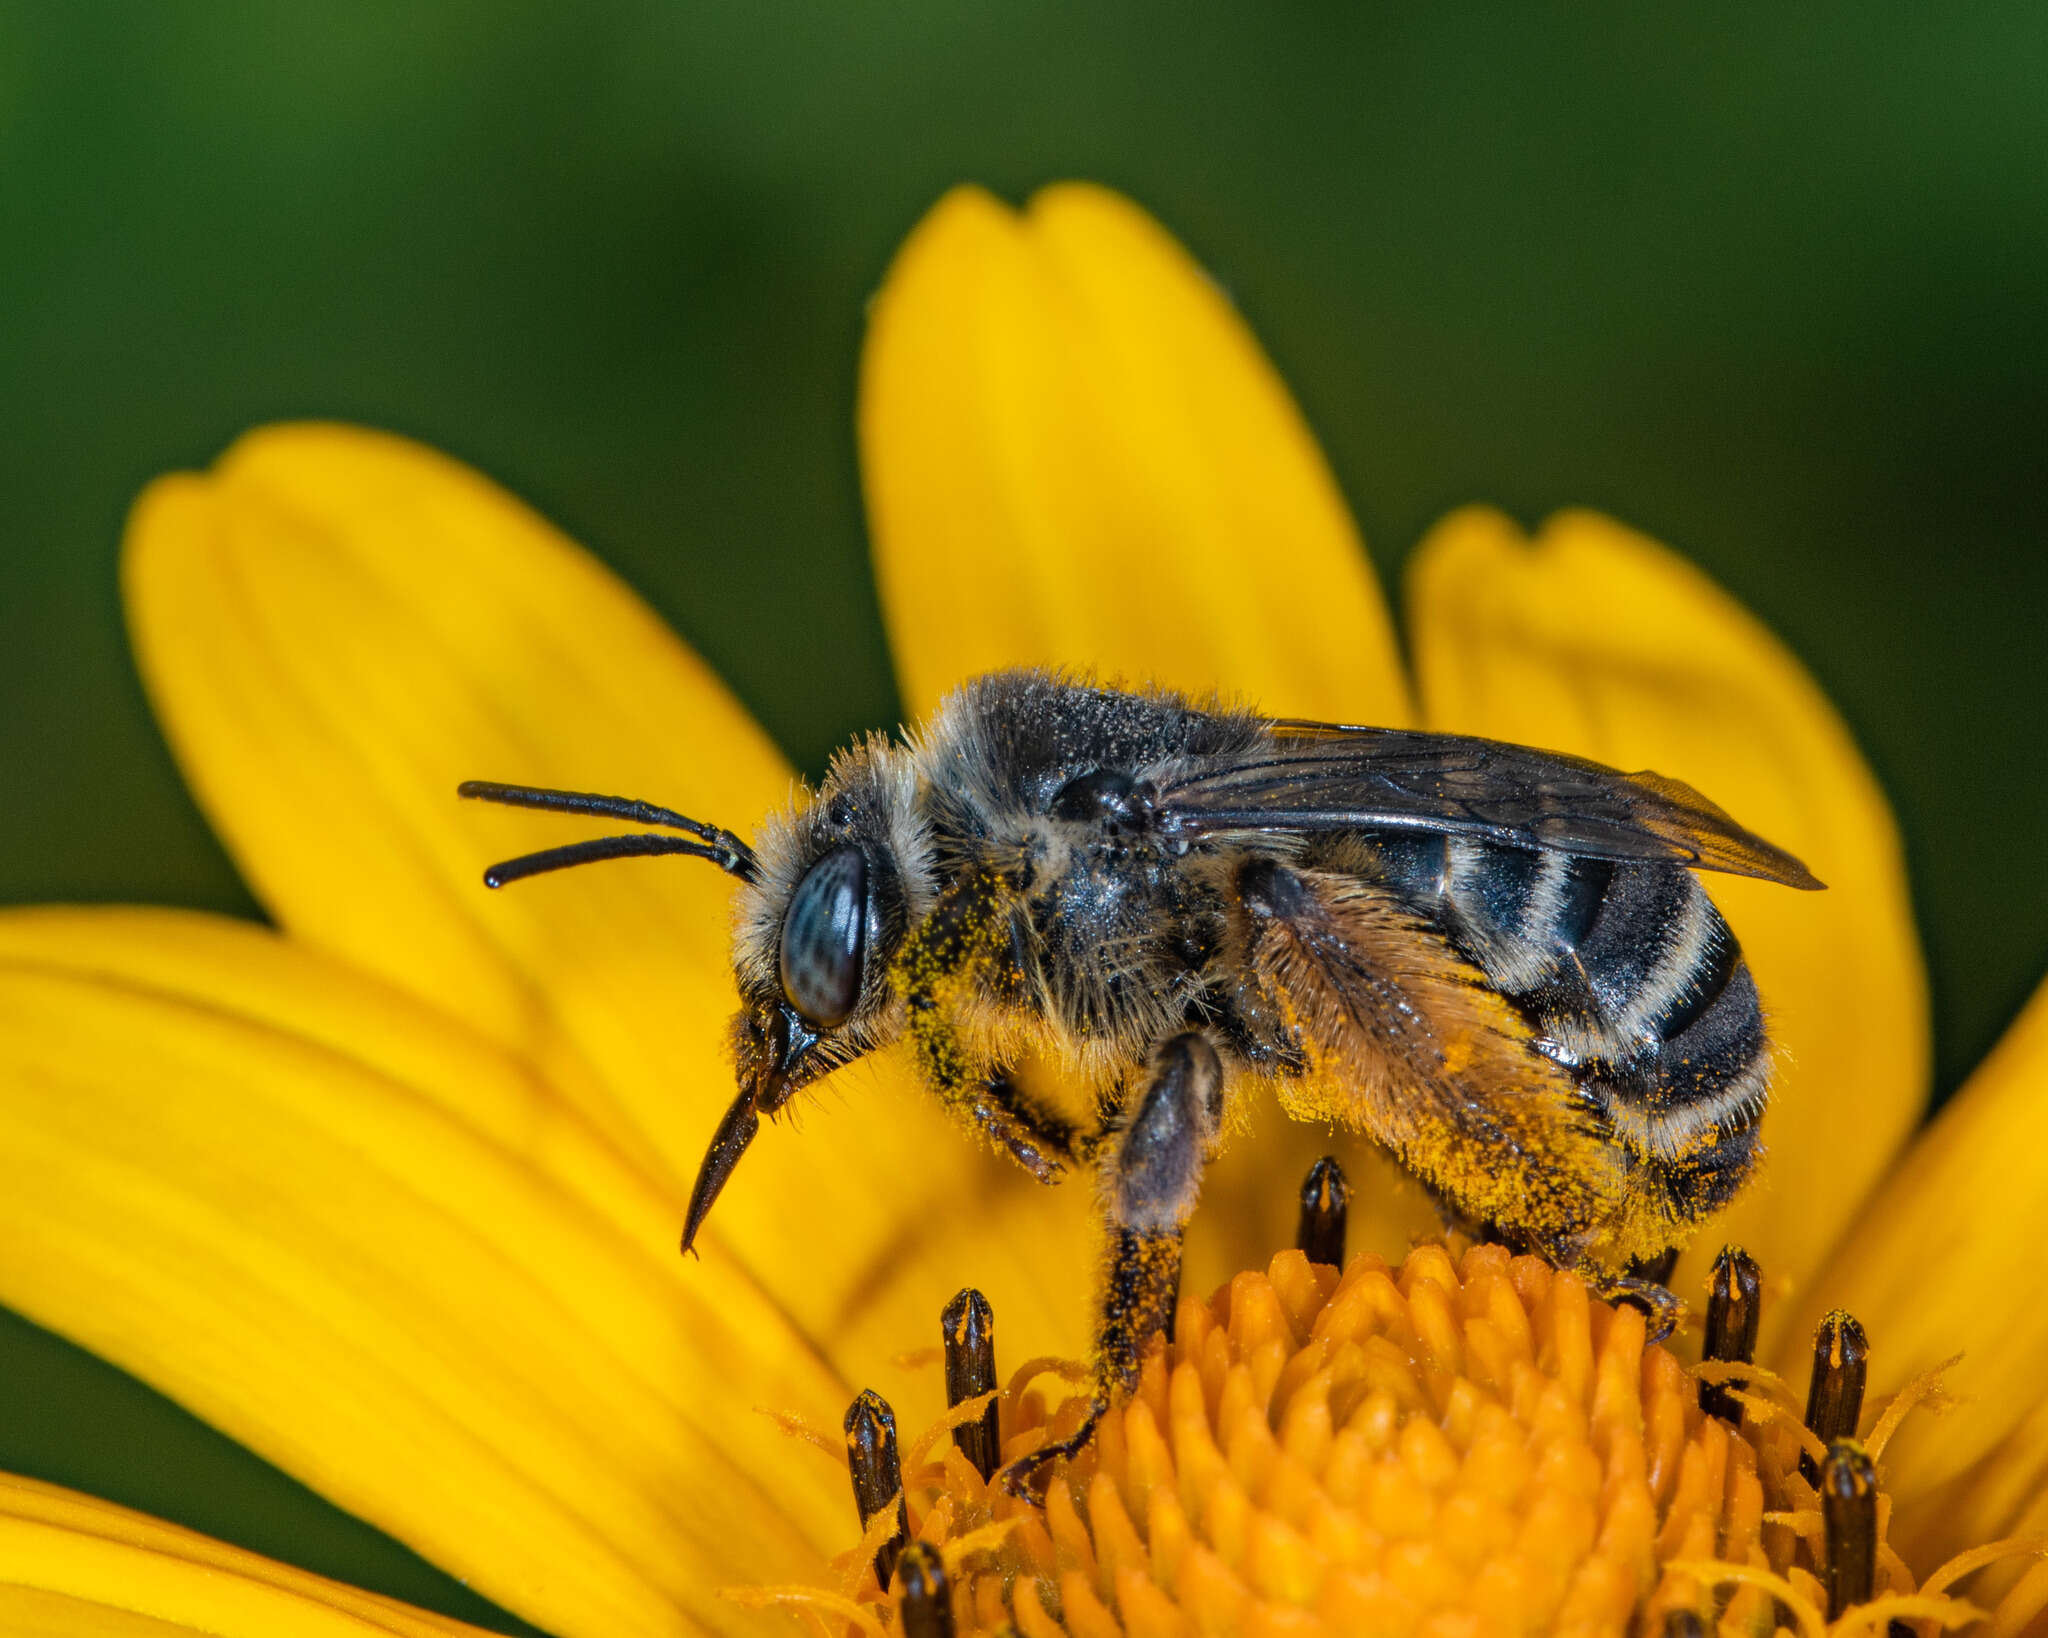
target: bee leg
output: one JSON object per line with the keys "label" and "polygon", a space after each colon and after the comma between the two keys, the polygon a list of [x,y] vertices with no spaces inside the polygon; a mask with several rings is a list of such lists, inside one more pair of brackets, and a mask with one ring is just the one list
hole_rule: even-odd
{"label": "bee leg", "polygon": [[947,1106],[1042,1183],[1057,1183],[1073,1155],[1067,1134],[1033,1120],[1014,1089],[998,1078],[975,1075],[954,1024],[931,998],[914,995],[907,998],[914,1044],[923,1078]]}
{"label": "bee leg", "polygon": [[1572,1271],[1583,1279],[1590,1294],[1615,1305],[1630,1305],[1643,1313],[1648,1321],[1646,1343],[1653,1344],[1666,1340],[1684,1320],[1688,1306],[1655,1275],[1664,1259],[1655,1259],[1648,1268],[1631,1262],[1626,1272],[1615,1272],[1589,1256],[1581,1242],[1550,1238],[1536,1238],[1526,1248],[1558,1268]]}
{"label": "bee leg", "polygon": [[1170,1333],[1179,1284],[1182,1236],[1221,1126],[1223,1073],[1216,1051],[1200,1033],[1188,1032],[1167,1040],[1154,1052],[1147,1087],[1132,1116],[1115,1139],[1105,1181],[1112,1239],[1108,1281],[1098,1327],[1097,1376],[1104,1398],[1133,1386],[1152,1336]]}
{"label": "bee leg", "polygon": [[992,870],[973,868],[949,883],[928,915],[910,935],[895,962],[894,975],[905,1004],[909,1033],[923,1078],[954,1111],[1043,1183],[1055,1182],[1074,1155],[1071,1130],[1037,1117],[1006,1078],[984,1075],[967,1050],[954,1019],[952,1001],[1001,969],[1007,947],[1008,913],[1015,895],[1002,877]]}
{"label": "bee leg", "polygon": [[1026,1494],[1056,1459],[1071,1456],[1084,1447],[1112,1400],[1135,1385],[1146,1351],[1156,1335],[1170,1335],[1179,1290],[1183,1234],[1221,1125],[1223,1070],[1215,1050],[1202,1034],[1189,1032],[1168,1039],[1154,1052],[1144,1093],[1114,1141],[1103,1179],[1110,1240],[1107,1280],[1099,1312],[1095,1361],[1096,1388],[1089,1414],[1078,1431],[1021,1459],[1006,1470],[1004,1482],[1012,1494]]}
{"label": "bee leg", "polygon": [[1067,1165],[1080,1158],[1078,1133],[1065,1123],[1049,1120],[1028,1106],[1019,1090],[1000,1075],[979,1079],[966,1072],[966,1058],[949,1023],[942,1018],[930,1018],[921,1027],[918,1034],[920,1064],[927,1081],[947,1105],[1041,1183],[1051,1185],[1061,1180]]}
{"label": "bee leg", "polygon": [[1086,1157],[1082,1137],[1075,1127],[1034,1107],[1025,1092],[1001,1070],[987,1077],[967,1106],[974,1124],[1042,1183],[1058,1183],[1066,1165]]}
{"label": "bee leg", "polygon": [[1656,1255],[1631,1259],[1624,1270],[1630,1276],[1647,1280],[1664,1287],[1668,1288],[1680,1254],[1680,1248],[1675,1245]]}
{"label": "bee leg", "polygon": [[1684,1320],[1688,1309],[1686,1303],[1660,1282],[1629,1273],[1619,1273],[1583,1263],[1575,1270],[1582,1275],[1591,1293],[1613,1304],[1633,1306],[1643,1312],[1648,1322],[1646,1343],[1659,1343],[1667,1339]]}

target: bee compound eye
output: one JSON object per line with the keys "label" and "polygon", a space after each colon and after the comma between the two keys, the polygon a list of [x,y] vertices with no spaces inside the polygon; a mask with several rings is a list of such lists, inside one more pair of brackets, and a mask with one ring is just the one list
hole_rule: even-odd
{"label": "bee compound eye", "polygon": [[825,854],[804,875],[793,894],[783,922],[779,962],[780,981],[789,1003],[809,1022],[822,1028],[837,1025],[851,1015],[860,994],[866,921],[867,864],[859,848],[847,843]]}

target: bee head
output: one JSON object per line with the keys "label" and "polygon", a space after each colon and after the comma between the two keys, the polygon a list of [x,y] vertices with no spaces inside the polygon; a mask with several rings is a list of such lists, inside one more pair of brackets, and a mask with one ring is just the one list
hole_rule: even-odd
{"label": "bee head", "polygon": [[888,969],[910,925],[928,908],[934,893],[929,838],[916,810],[916,777],[907,755],[878,736],[836,757],[821,788],[765,822],[754,846],[714,826],[638,801],[472,781],[458,787],[461,795],[514,805],[613,817],[688,833],[684,836],[634,835],[598,838],[507,861],[485,872],[486,885],[497,887],[542,872],[609,858],[672,852],[707,859],[739,879],[732,957],[741,1006],[731,1028],[738,1094],[718,1125],[692,1191],[682,1245],[686,1251],[765,1115],[773,1116],[801,1089],[844,1064],[889,1043],[902,1027]]}
{"label": "bee head", "polygon": [[896,1038],[902,1017],[890,979],[891,964],[909,928],[933,896],[929,841],[916,809],[915,771],[901,751],[877,737],[836,757],[821,787],[763,824],[757,842],[757,874],[744,885],[736,902],[733,959],[741,1006],[731,1026],[738,1093],[714,1136],[693,1189],[683,1244],[686,1250],[763,1117],[777,1114],[800,1089]]}

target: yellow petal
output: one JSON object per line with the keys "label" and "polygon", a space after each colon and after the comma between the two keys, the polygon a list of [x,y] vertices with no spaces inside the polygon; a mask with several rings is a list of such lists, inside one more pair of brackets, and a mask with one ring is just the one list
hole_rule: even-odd
{"label": "yellow petal", "polygon": [[407,999],[262,930],[170,913],[51,911],[0,918],[0,1300],[143,1377],[204,1418],[512,1609],[561,1634],[671,1633],[738,1624],[713,1590],[732,1579],[778,1579],[849,1534],[843,1478],[749,1410],[756,1403],[831,1418],[846,1392],[775,1303],[720,1258],[685,1268],[673,1253],[674,1211],[528,1071]]}
{"label": "yellow petal", "polygon": [[1695,1286],[1702,1258],[1727,1238],[1749,1245],[1773,1277],[1805,1278],[1917,1121],[1928,1090],[1929,1043],[1925,981],[1905,885],[1900,845],[1887,805],[1847,729],[1804,669],[1764,627],[1701,573],[1654,542],[1598,514],[1568,511],[1549,520],[1533,545],[1500,513],[1474,507],[1451,515],[1423,543],[1410,574],[1411,630],[1427,725],[1579,753],[1628,770],[1649,769],[1691,783],[1758,833],[1799,855],[1830,889],[1812,894],[1720,875],[1706,880],[1751,960],[1780,1053],[1780,1073],[1764,1133],[1771,1154],[1762,1180],[1700,1239],[1679,1288]]}
{"label": "yellow petal", "polygon": [[1925,1412],[1909,1418],[1886,1452],[1887,1486],[1900,1498],[1890,1537],[1922,1571],[1962,1548],[1991,1538],[2048,1529],[2048,1308],[2039,1297],[2042,1248],[2048,1245],[2048,986],[2042,987],[1971,1079],[1870,1198],[1820,1273],[1780,1351],[1780,1368],[1804,1381],[1804,1340],[1823,1311],[1838,1305],[1857,1315],[1872,1341],[1868,1406],[1959,1352],[1964,1357],[1945,1377],[1960,1403],[1939,1416]]}
{"label": "yellow petal", "polygon": [[[641,796],[745,832],[791,789],[787,767],[726,690],[619,581],[516,500],[456,462],[403,440],[350,427],[270,427],[240,441],[211,472],[161,479],[139,502],[128,534],[127,592],[142,670],[188,778],[255,890],[292,934],[428,999],[529,1062],[673,1201],[671,1227],[733,1083],[723,1047],[734,999],[727,961],[729,880],[702,863],[672,859],[609,864],[487,893],[479,874],[494,859],[591,834],[588,824],[455,800],[456,783],[474,777]],[[856,1071],[804,1117],[804,1136],[776,1130],[758,1142],[713,1216],[706,1260],[734,1255],[847,1370],[901,1350],[961,1283],[980,1281],[1026,1346],[1075,1348],[1082,1299],[1065,1269],[1090,1266],[1081,1204],[1046,1210],[897,1074]],[[1050,1245],[1013,1230],[1007,1214],[1018,1209]]]}
{"label": "yellow petal", "polygon": [[0,1475],[0,1631],[43,1638],[169,1638],[187,1633],[212,1638],[456,1638],[483,1630],[313,1575],[90,1497],[13,1475]]}
{"label": "yellow petal", "polygon": [[514,499],[453,461],[401,440],[350,427],[271,427],[244,438],[208,473],[162,478],[140,498],[130,525],[124,569],[131,621],[144,678],[189,782],[260,899],[294,934],[418,992],[539,1064],[626,1148],[681,1166],[704,1141],[677,1093],[702,1062],[692,1044],[721,1031],[730,997],[709,980],[724,970],[728,879],[693,861],[627,863],[493,897],[480,888],[480,869],[497,857],[590,834],[591,827],[456,800],[453,789],[465,777],[616,791],[741,827],[787,795],[790,775],[775,750],[711,674],[612,576]]}
{"label": "yellow petal", "polygon": [[978,188],[956,188],[913,230],[873,304],[861,372],[859,419],[862,468],[880,590],[905,702],[920,715],[963,678],[1013,663],[1085,668],[1109,677],[1236,694],[1277,713],[1382,723],[1406,719],[1406,698],[1384,604],[1336,484],[1288,391],[1223,293],[1155,221],[1117,193],[1070,183],[1044,190],[1019,214]]}

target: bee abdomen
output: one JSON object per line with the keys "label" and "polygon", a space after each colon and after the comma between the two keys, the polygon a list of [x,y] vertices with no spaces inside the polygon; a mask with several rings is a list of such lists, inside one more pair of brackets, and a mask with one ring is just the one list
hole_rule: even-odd
{"label": "bee abdomen", "polygon": [[[1728,1202],[1751,1173],[1762,1150],[1756,1129],[1767,1099],[1771,1057],[1757,990],[1746,962],[1723,923],[1722,930],[1730,954],[1726,978],[1712,998],[1691,1012],[1685,1027],[1660,1039],[1656,1094],[1642,1105],[1640,1131],[1631,1117],[1616,1118],[1616,1126],[1633,1152],[1657,1163],[1658,1180],[1675,1221],[1692,1221]],[[1701,989],[1705,990],[1713,975],[1702,974]]]}
{"label": "bee abdomen", "polygon": [[1569,1069],[1601,1121],[1665,1196],[1665,1208],[1676,1223],[1693,1220],[1733,1197],[1760,1153],[1755,1130],[1768,1091],[1769,1051],[1756,986],[1733,932],[1693,873],[1673,863],[1612,861],[1451,840],[1445,848],[1442,892],[1456,936],[1496,988],[1528,1018],[1540,1049]]}

